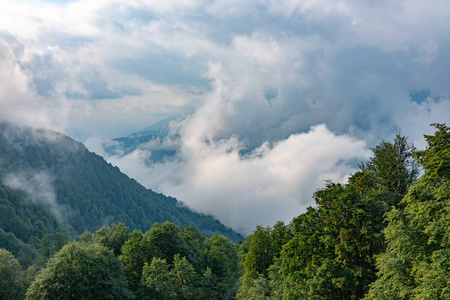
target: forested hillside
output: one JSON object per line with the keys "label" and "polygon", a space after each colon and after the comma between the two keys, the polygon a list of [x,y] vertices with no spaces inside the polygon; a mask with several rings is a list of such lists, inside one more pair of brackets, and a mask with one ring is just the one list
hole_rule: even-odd
{"label": "forested hillside", "polygon": [[0,248],[4,248],[10,251],[19,261],[22,266],[27,267],[31,265],[38,255],[38,250],[41,246],[43,238],[54,238],[57,233],[62,239],[62,245],[66,242],[68,238],[76,236],[71,226],[64,224],[58,220],[44,204],[31,201],[30,198],[21,192],[0,184]]}
{"label": "forested hillside", "polygon": [[[17,238],[11,233],[1,232],[1,239],[11,244],[10,251],[0,250],[0,299],[242,299],[450,299],[450,247],[449,243],[450,177],[450,127],[435,123],[437,129],[434,135],[426,136],[428,147],[418,152],[406,137],[398,135],[393,142],[383,141],[373,149],[373,157],[350,176],[346,184],[328,182],[314,194],[316,205],[292,220],[288,225],[278,221],[273,227],[259,227],[239,245],[218,234],[207,238],[193,226],[177,226],[171,222],[157,223],[148,231],[132,231],[123,223],[104,226],[95,232],[84,231],[74,243],[66,239],[73,229],[65,227],[44,204],[30,202],[24,194],[1,185],[0,196],[3,211],[2,226],[17,233]],[[32,253],[34,248],[40,241],[40,253]]]}
{"label": "forested hillside", "polygon": [[[84,146],[68,137],[53,131],[21,127],[3,121],[0,125],[0,195],[0,209],[1,221],[0,234],[8,240],[14,240],[12,234],[19,240],[14,243],[26,242],[35,245],[45,234],[63,230],[70,235],[75,236],[87,230],[94,231],[107,224],[123,222],[132,229],[146,231],[156,222],[170,221],[177,225],[194,225],[207,237],[217,232],[235,241],[242,240],[242,236],[223,225],[213,218],[193,212],[176,199],[159,194],[145,188],[97,155],[88,151]],[[18,252],[11,246],[8,250]],[[2,248],[8,244],[1,243]]]}

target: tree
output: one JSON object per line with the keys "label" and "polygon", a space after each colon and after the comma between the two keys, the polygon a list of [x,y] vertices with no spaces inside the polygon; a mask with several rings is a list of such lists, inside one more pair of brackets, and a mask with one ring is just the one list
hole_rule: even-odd
{"label": "tree", "polygon": [[196,283],[196,276],[194,268],[185,257],[181,257],[178,253],[174,258],[173,268],[170,273],[172,277],[175,289],[176,297],[178,299],[186,299],[184,300],[193,299],[198,299],[196,296],[194,284]]}
{"label": "tree", "polygon": [[197,273],[202,274],[204,271],[204,264],[205,256],[204,258],[205,243],[206,239],[196,227],[192,226],[187,226],[182,228],[181,234],[191,250],[192,254],[189,261],[195,269]]}
{"label": "tree", "polygon": [[21,267],[17,259],[15,259],[12,253],[0,247],[0,299],[9,300],[21,299],[25,293],[25,285],[24,278],[22,272]]}
{"label": "tree", "polygon": [[285,225],[283,221],[278,221],[273,227],[270,233],[272,243],[272,247],[273,257],[276,258],[280,257],[282,246],[289,242],[292,237],[293,237],[293,233],[291,224]]}
{"label": "tree", "polygon": [[243,262],[244,274],[242,278],[242,284],[238,292],[238,299],[250,299],[250,290],[252,287],[255,280],[261,279],[262,281],[266,280],[268,273],[268,268],[273,264],[273,250],[271,236],[271,227],[265,227],[257,226],[256,230],[252,234],[249,238],[249,246],[248,251]]}
{"label": "tree", "polygon": [[270,285],[270,281],[263,275],[259,274],[258,278],[252,281],[252,284],[248,292],[248,297],[245,299],[260,300],[266,300],[270,299],[271,289]]}
{"label": "tree", "polygon": [[143,234],[138,231],[134,231],[131,235],[130,239],[123,244],[122,248],[120,258],[123,263],[125,271],[126,276],[128,280],[128,284],[129,288],[133,291],[137,291],[140,287],[141,278],[143,269],[145,262],[151,262],[154,252],[155,252],[149,243],[145,242]]}
{"label": "tree", "polygon": [[213,235],[212,237],[207,239],[205,243],[206,248],[205,252],[206,262],[206,267],[209,268],[216,281],[216,291],[218,296],[222,299],[234,299],[239,282],[238,280],[241,274],[239,264],[239,259],[237,254],[237,250],[234,244],[225,237],[220,235]]}
{"label": "tree", "polygon": [[416,152],[414,156],[423,168],[424,174],[409,190],[402,202],[404,209],[394,209],[387,215],[388,225],[384,233],[387,240],[387,251],[378,257],[377,264],[379,271],[377,281],[372,284],[367,299],[450,299],[450,267],[449,263],[450,255],[450,233],[448,229],[450,225],[450,155],[450,128],[442,124],[432,124],[438,129],[433,136],[425,135],[428,145],[425,150]]}
{"label": "tree", "polygon": [[154,252],[154,256],[159,257],[165,259],[170,264],[172,264],[175,254],[180,254],[185,257],[190,261],[194,259],[195,254],[193,250],[186,241],[181,233],[180,229],[174,224],[169,222],[162,223],[164,224],[155,223],[153,227],[145,234],[143,238],[145,243],[147,243],[153,248]]}
{"label": "tree", "polygon": [[108,248],[113,250],[114,254],[117,256],[121,254],[121,249],[123,245],[130,237],[130,233],[129,228],[125,226],[121,221],[119,224],[113,224],[109,227],[104,226],[96,232],[96,236],[100,244]]}
{"label": "tree", "polygon": [[58,232],[54,234],[47,234],[43,236],[41,245],[40,252],[42,263],[44,263],[53,255],[57,252],[67,243],[68,239],[68,238],[65,234],[61,232]]}
{"label": "tree", "polygon": [[36,299],[127,299],[131,298],[131,294],[127,288],[127,284],[124,273],[123,267],[119,259],[115,257],[112,251],[96,243],[74,242],[66,245],[49,260],[46,267],[39,272],[26,294],[26,299],[31,300]]}
{"label": "tree", "polygon": [[220,297],[220,292],[221,292],[218,288],[217,282],[218,282],[217,278],[212,272],[210,268],[208,267],[204,273],[200,280],[200,286],[198,289],[198,299],[206,300],[217,299]]}
{"label": "tree", "polygon": [[391,192],[396,193],[402,196],[406,194],[409,188],[417,178],[419,170],[415,161],[413,160],[412,155],[415,150],[414,144],[408,142],[406,137],[397,134],[393,143],[385,141],[383,141],[373,149],[374,156],[365,164],[361,164],[361,170],[365,172],[373,175],[378,184]]}
{"label": "tree", "polygon": [[165,300],[176,299],[176,291],[175,293],[172,277],[169,271],[169,265],[167,264],[165,259],[154,257],[149,265],[147,262],[143,268],[142,281],[141,297],[147,297],[150,299],[161,300]]}
{"label": "tree", "polygon": [[384,251],[384,239],[382,235],[383,223],[383,216],[390,208],[391,193],[382,188],[378,188],[373,175],[362,172],[358,172],[350,177],[347,184],[336,184],[329,182],[325,188],[315,193],[317,208],[308,208],[307,212],[294,219],[293,224],[295,235],[283,248],[281,257],[282,261],[280,271],[284,278],[284,299],[361,299],[367,291],[369,284],[375,280],[375,260],[374,256]]}

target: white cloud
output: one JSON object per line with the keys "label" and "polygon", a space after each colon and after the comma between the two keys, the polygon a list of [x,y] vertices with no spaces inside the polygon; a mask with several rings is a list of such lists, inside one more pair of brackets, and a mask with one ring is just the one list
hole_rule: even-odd
{"label": "white cloud", "polygon": [[64,120],[58,119],[57,116],[62,117],[66,112],[65,106],[63,101],[57,102],[49,101],[39,96],[35,90],[32,79],[32,75],[21,67],[17,60],[14,50],[14,44],[6,42],[0,38],[0,80],[1,84],[0,89],[0,118],[15,122],[34,126],[47,127],[52,127],[60,130],[64,128],[65,124]]}
{"label": "white cloud", "polygon": [[225,224],[246,234],[250,233],[256,225],[272,225],[278,220],[290,221],[293,217],[303,212],[307,206],[315,205],[312,196],[314,191],[323,186],[324,181],[330,179],[336,182],[344,182],[349,174],[354,171],[355,160],[365,159],[369,155],[363,142],[349,136],[338,136],[329,131],[324,124],[312,127],[308,133],[292,134],[289,138],[272,144],[265,143],[248,154],[243,155],[239,153],[243,146],[241,141],[234,136],[227,139],[208,141],[199,136],[182,136],[183,143],[181,152],[177,158],[162,164],[145,165],[145,161],[152,152],[137,150],[123,157],[109,157],[109,161],[131,176],[153,189],[176,197],[195,210],[214,215]]}
{"label": "white cloud", "polygon": [[[336,139],[354,146],[364,139],[370,147],[400,131],[418,140],[432,122],[450,122],[448,72],[450,65],[450,29],[448,25],[450,6],[443,0],[425,2],[417,0],[366,2],[357,1],[263,0],[168,1],[140,0],[80,0],[61,3],[50,1],[5,0],[0,2],[0,78],[0,116],[18,122],[62,130],[80,140],[90,136],[117,137],[136,131],[170,115],[193,112],[184,122],[178,122],[176,132],[180,134],[180,152],[175,161],[154,165],[149,169],[138,169],[139,158],[148,152],[138,152],[124,158],[123,170],[140,178],[153,178],[151,184],[167,194],[204,201],[185,200],[205,210],[222,205],[231,210],[239,200],[250,211],[253,203],[264,203],[268,213],[279,208],[280,215],[297,201],[293,195],[310,198],[311,191],[301,192],[292,189],[291,185],[319,188],[323,175],[342,180],[351,170],[344,162],[361,156],[362,148],[345,157],[338,153],[322,163],[299,145],[300,141],[309,145],[306,137],[320,136],[327,141]],[[296,152],[306,169],[320,172],[285,170],[283,156],[287,156]],[[419,104],[410,100],[410,91],[428,88],[435,99]],[[286,204],[272,204],[271,200],[285,188]],[[227,222],[248,229],[249,224],[241,224],[229,213]],[[229,196],[233,205],[226,206],[225,195],[230,189],[240,191]],[[188,187],[188,183],[200,190],[196,193]],[[253,173],[266,174],[254,180]],[[329,133],[322,127],[310,127],[322,123]],[[240,151],[254,155],[239,156]],[[238,181],[245,177],[248,185]],[[269,216],[261,221],[269,224]],[[347,136],[354,133],[354,141]],[[283,177],[292,177],[293,183]],[[266,167],[273,171],[262,172]]]}
{"label": "white cloud", "polygon": [[[93,134],[114,136],[118,125],[117,118],[125,105],[134,124],[123,128],[136,129],[148,119],[147,124],[175,113],[192,109],[202,104],[201,97],[192,97],[191,91],[202,94],[207,92],[209,82],[202,77],[211,62],[220,64],[228,77],[227,82],[233,84],[233,93],[239,92],[247,97],[239,109],[247,109],[251,106],[255,113],[238,120],[243,115],[238,115],[233,122],[238,131],[246,131],[245,126],[268,132],[271,137],[279,138],[303,130],[316,123],[325,123],[336,132],[343,132],[353,125],[359,114],[352,112],[357,106],[375,106],[374,116],[360,115],[366,124],[357,127],[378,127],[378,111],[390,105],[393,97],[407,104],[409,88],[432,88],[445,96],[448,90],[432,78],[441,71],[435,70],[430,76],[419,78],[417,74],[429,73],[432,68],[445,68],[440,62],[450,59],[444,50],[450,35],[446,22],[449,11],[441,0],[428,5],[417,2],[391,2],[373,3],[293,0],[281,2],[267,1],[146,1],[92,1],[82,0],[56,4],[49,1],[6,1],[2,2],[0,24],[23,44],[23,55],[15,59],[31,76],[39,94],[45,98],[62,99],[68,98],[69,116],[77,113],[79,117],[68,117],[69,132],[80,132],[80,139],[90,134],[86,128],[105,128]],[[270,111],[265,106],[264,94],[269,90],[275,92]],[[266,120],[268,124],[280,123],[285,128],[269,129],[261,123]],[[86,99],[77,109],[72,111],[72,104],[80,98]],[[336,111],[343,116],[336,119]],[[258,133],[248,132],[252,137]]]}
{"label": "white cloud", "polygon": [[308,133],[291,134],[288,138],[269,142],[264,142],[246,154],[248,141],[233,133],[232,123],[241,112],[235,108],[243,101],[247,101],[245,83],[244,87],[234,86],[235,81],[230,79],[221,65],[211,64],[209,76],[214,79],[214,89],[208,96],[204,104],[190,116],[172,128],[179,134],[179,152],[175,158],[164,163],[146,165],[146,160],[151,154],[151,150],[139,149],[122,157],[109,157],[111,163],[118,165],[121,170],[153,189],[176,197],[195,210],[213,215],[228,226],[247,234],[257,225],[270,225],[281,219],[288,222],[295,216],[303,212],[307,206],[314,205],[312,195],[315,190],[323,186],[323,181],[329,179],[339,182],[345,181],[348,175],[355,170],[355,162],[368,157],[365,143],[350,136],[333,134],[323,125],[313,126]]}

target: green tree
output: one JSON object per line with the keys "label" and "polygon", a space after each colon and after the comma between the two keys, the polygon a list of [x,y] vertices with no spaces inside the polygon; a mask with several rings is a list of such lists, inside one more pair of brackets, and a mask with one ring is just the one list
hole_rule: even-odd
{"label": "green tree", "polygon": [[54,234],[47,234],[43,236],[40,251],[40,255],[41,255],[40,259],[42,264],[43,264],[53,255],[57,252],[68,242],[68,238],[65,234],[61,232],[58,232]]}
{"label": "green tree", "polygon": [[12,253],[0,247],[0,299],[9,300],[22,299],[25,294],[25,282],[22,270],[20,265],[17,259],[15,259]]}
{"label": "green tree", "polygon": [[190,261],[194,259],[195,254],[193,250],[184,238],[179,227],[170,222],[166,222],[162,224],[156,222],[153,227],[144,235],[144,242],[149,244],[155,251],[154,256],[159,257],[165,259],[170,264],[172,264],[175,254],[180,254],[185,257]]}
{"label": "green tree", "polygon": [[194,285],[197,279],[194,268],[185,257],[182,257],[177,253],[174,258],[173,269],[172,267],[171,273],[174,285],[176,296],[177,299],[181,299],[185,300],[192,299],[197,299]]}
{"label": "green tree", "polygon": [[283,277],[279,273],[281,260],[280,257],[282,247],[292,239],[293,234],[291,225],[286,225],[279,220],[272,228],[268,227],[265,229],[259,228],[249,237],[249,241],[248,251],[243,264],[244,270],[244,274],[241,279],[242,283],[237,296],[240,299],[282,299],[283,295]]}
{"label": "green tree", "polygon": [[[414,145],[407,142],[407,138],[397,135],[393,143],[384,141],[372,149],[374,156],[365,164],[361,164],[360,171],[352,175],[347,184],[336,184],[328,182],[325,188],[315,192],[316,208],[308,208],[306,212],[293,220],[294,237],[283,247],[280,271],[284,281],[283,295],[284,299],[314,299],[318,298],[333,299],[360,299],[367,293],[370,283],[376,279],[375,256],[383,252],[386,247],[382,232],[385,227],[383,223],[385,213],[398,204],[418,175],[418,167],[412,159]],[[276,289],[279,296],[279,289]]]}
{"label": "green tree", "polygon": [[260,300],[266,300],[271,299],[270,297],[271,293],[270,280],[267,279],[263,274],[259,274],[258,278],[252,281],[252,284],[248,292],[248,297],[245,299]]}
{"label": "green tree", "polygon": [[398,134],[392,142],[383,141],[372,150],[374,155],[367,163],[360,166],[362,171],[372,174],[379,185],[385,188],[389,191],[402,196],[406,194],[409,188],[417,178],[419,170],[415,161],[412,156],[415,150],[414,144],[408,142],[407,138]]}
{"label": "green tree", "polygon": [[283,293],[284,283],[284,278],[280,272],[282,260],[281,257],[277,257],[274,262],[269,269],[269,277],[270,295],[270,299],[273,300],[279,300],[284,299]]}
{"label": "green tree", "polygon": [[172,277],[169,271],[169,265],[167,264],[165,259],[154,257],[150,264],[145,263],[143,270],[142,276],[142,280],[141,297],[144,298],[145,297],[151,299],[160,300],[164,300],[177,299],[173,281]]}
{"label": "green tree", "polygon": [[26,299],[31,300],[36,299],[128,299],[132,296],[127,288],[127,284],[122,264],[118,258],[116,258],[112,252],[104,247],[95,243],[75,242],[66,245],[49,260],[46,267],[39,272],[26,294]]}
{"label": "green tree", "polygon": [[211,269],[208,267],[204,273],[200,280],[200,287],[196,288],[198,289],[198,299],[205,300],[217,299],[220,298],[220,291],[218,287],[217,281],[218,281],[216,276],[212,273]]}
{"label": "green tree", "polygon": [[290,241],[290,240],[293,236],[293,233],[291,224],[285,225],[283,221],[278,221],[273,227],[270,233],[272,243],[272,247],[273,257],[276,258],[280,257],[281,252],[282,248],[283,245]]}
{"label": "green tree", "polygon": [[169,222],[163,224],[155,223],[153,228],[144,234],[136,231],[132,233],[130,239],[124,243],[120,257],[124,265],[129,284],[130,290],[137,291],[140,287],[143,268],[145,263],[151,263],[154,256],[165,260],[168,265],[172,265],[174,261],[174,257],[178,255],[185,258],[198,272],[202,272],[204,264],[204,253],[203,251],[205,238],[201,236],[199,231],[189,227],[181,228]]}
{"label": "green tree", "polygon": [[373,175],[362,172],[357,172],[349,178],[348,185],[336,184],[329,182],[325,188],[315,193],[317,208],[308,208],[307,212],[294,219],[293,224],[296,235],[283,247],[282,256],[282,262],[280,271],[284,277],[284,299],[361,299],[367,291],[370,283],[375,280],[375,255],[381,253],[384,249],[384,239],[382,234],[383,224],[383,215],[391,208],[388,204],[391,200],[392,193],[378,187]]}
{"label": "green tree", "polygon": [[268,272],[269,275],[267,277],[262,274],[259,274],[258,278],[253,280],[246,293],[246,296],[244,297],[238,294],[238,298],[241,297],[242,299],[257,300],[261,299],[262,300],[279,300],[283,299],[283,277],[279,273],[281,260],[276,257],[274,263],[269,267]]}
{"label": "green tree", "polygon": [[192,226],[187,226],[182,228],[181,234],[188,245],[192,254],[189,261],[195,269],[197,273],[201,274],[204,272],[205,264],[204,266],[205,256],[204,252],[205,250],[205,243],[206,239],[196,227]]}
{"label": "green tree", "polygon": [[265,227],[257,226],[256,230],[252,234],[249,238],[249,242],[248,251],[243,262],[244,274],[242,278],[242,284],[238,292],[238,299],[250,299],[250,290],[252,287],[255,280],[259,280],[261,282],[265,280],[268,274],[268,268],[273,264],[273,251],[271,235],[271,227]]}
{"label": "green tree", "polygon": [[123,222],[119,222],[119,224],[113,224],[109,227],[104,226],[97,231],[96,234],[97,239],[100,244],[108,248],[113,250],[114,254],[117,256],[121,254],[121,250],[123,245],[130,237],[130,233],[129,228],[125,226]]}
{"label": "green tree", "polygon": [[144,265],[147,262],[151,262],[154,252],[153,248],[144,239],[143,234],[138,231],[134,231],[131,235],[130,239],[123,244],[122,248],[120,258],[123,263],[128,284],[129,288],[133,291],[137,291],[140,287],[141,278]]}
{"label": "green tree", "polygon": [[449,263],[450,255],[450,231],[450,221],[450,128],[441,124],[433,124],[437,129],[434,135],[425,136],[428,144],[425,150],[416,152],[414,156],[423,168],[424,174],[410,189],[402,201],[403,209],[394,209],[387,215],[388,225],[385,231],[387,242],[387,251],[378,257],[377,264],[379,271],[377,281],[372,284],[367,299],[450,299],[450,267]]}
{"label": "green tree", "polygon": [[219,235],[213,235],[212,237],[207,239],[205,243],[206,248],[205,252],[206,262],[206,267],[210,269],[212,274],[215,278],[218,297],[222,299],[234,299],[235,297],[239,282],[239,278],[241,274],[236,246],[233,243],[223,236]]}

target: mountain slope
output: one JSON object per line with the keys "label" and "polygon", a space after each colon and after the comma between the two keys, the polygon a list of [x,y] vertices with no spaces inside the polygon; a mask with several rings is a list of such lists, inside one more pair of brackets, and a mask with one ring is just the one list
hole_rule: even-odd
{"label": "mountain slope", "polygon": [[218,232],[234,241],[243,240],[242,236],[223,225],[211,217],[196,213],[185,207],[176,199],[159,194],[145,188],[97,155],[88,151],[83,145],[66,136],[53,131],[23,127],[4,122],[0,122],[0,182],[10,188],[21,191],[33,201],[45,205],[55,218],[63,223],[69,223],[78,234],[86,230],[94,231],[106,224],[123,222],[131,229],[146,231],[156,222],[170,221],[178,225],[194,225],[204,234],[208,236]]}

